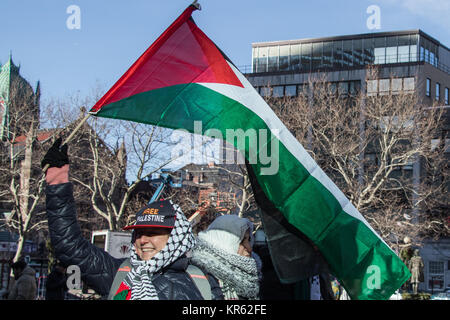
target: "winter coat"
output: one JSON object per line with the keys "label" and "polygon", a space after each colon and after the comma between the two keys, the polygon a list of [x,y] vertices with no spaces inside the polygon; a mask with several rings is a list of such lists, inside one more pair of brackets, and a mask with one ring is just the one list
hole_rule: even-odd
{"label": "winter coat", "polygon": [[46,285],[46,289],[45,300],[64,300],[66,291],[68,290],[67,285],[66,287],[67,278],[65,274],[54,269],[47,277]]}
{"label": "winter coat", "polygon": [[8,296],[8,300],[35,300],[37,292],[36,279],[36,271],[27,265],[23,271],[19,278],[15,282]]}
{"label": "winter coat", "polygon": [[[75,205],[73,195],[73,187],[71,183],[46,186],[46,202],[48,223],[51,241],[56,257],[65,265],[76,265],[80,268],[82,280],[91,288],[104,297],[107,297],[116,273],[124,259],[118,259],[92,244],[82,237],[81,230],[77,222]],[[185,271],[188,265],[188,260],[185,255],[153,276],[152,282],[161,300],[203,300],[201,294],[190,277]]]}

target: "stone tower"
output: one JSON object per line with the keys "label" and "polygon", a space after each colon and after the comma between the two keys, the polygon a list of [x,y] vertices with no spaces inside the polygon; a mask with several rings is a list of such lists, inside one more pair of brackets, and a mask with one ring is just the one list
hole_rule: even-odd
{"label": "stone tower", "polygon": [[4,65],[0,65],[0,139],[4,141],[7,140],[14,140],[14,138],[28,132],[33,125],[36,130],[39,126],[40,114],[39,100],[40,102],[40,83],[38,82],[34,91],[31,86],[20,74],[20,66],[14,65],[11,53],[8,60]]}

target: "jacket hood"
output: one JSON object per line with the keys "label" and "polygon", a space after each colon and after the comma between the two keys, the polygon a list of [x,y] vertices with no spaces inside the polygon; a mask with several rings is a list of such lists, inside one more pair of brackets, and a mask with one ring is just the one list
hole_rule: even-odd
{"label": "jacket hood", "polygon": [[21,275],[22,276],[26,275],[29,276],[35,277],[36,275],[36,271],[30,267],[28,265],[23,271]]}

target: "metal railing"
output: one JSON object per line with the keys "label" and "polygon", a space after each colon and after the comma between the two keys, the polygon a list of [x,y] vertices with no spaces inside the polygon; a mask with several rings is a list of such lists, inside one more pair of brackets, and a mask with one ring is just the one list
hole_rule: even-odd
{"label": "metal railing", "polygon": [[[318,64],[317,67],[313,65],[312,58],[306,59],[309,63],[309,67],[303,70],[306,71],[316,71],[330,69],[344,69],[347,67],[363,66],[373,64],[377,65],[394,64],[404,63],[425,62],[450,75],[450,66],[441,63],[438,59],[434,58],[434,62],[422,55],[416,54],[411,54],[381,55],[371,57],[370,62],[364,60],[359,57],[358,60],[359,62],[363,61],[363,63],[357,63],[353,60],[352,64],[346,65],[342,58],[338,61],[336,61],[333,56],[332,60],[327,60],[327,65],[322,62],[313,62]],[[279,63],[271,64],[266,63],[258,66],[246,65],[238,66],[238,69],[244,74],[261,73],[277,71],[302,71],[301,68],[293,68],[302,66],[300,59],[298,64],[292,65],[289,62],[287,70],[279,68]],[[260,70],[262,66],[264,70]]]}

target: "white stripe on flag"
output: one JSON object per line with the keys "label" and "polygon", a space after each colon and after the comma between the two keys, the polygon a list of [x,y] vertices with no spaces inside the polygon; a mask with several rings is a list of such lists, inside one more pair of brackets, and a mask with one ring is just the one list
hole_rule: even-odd
{"label": "white stripe on flag", "polygon": [[236,101],[246,107],[253,112],[264,121],[274,136],[276,136],[292,155],[294,155],[310,174],[320,182],[336,199],[342,208],[344,212],[364,223],[383,243],[393,251],[370,225],[343,193],[323,171],[295,137],[291,133],[250,83],[232,64],[228,62],[230,66],[245,88],[225,84],[209,83],[197,83],[215,91]]}

